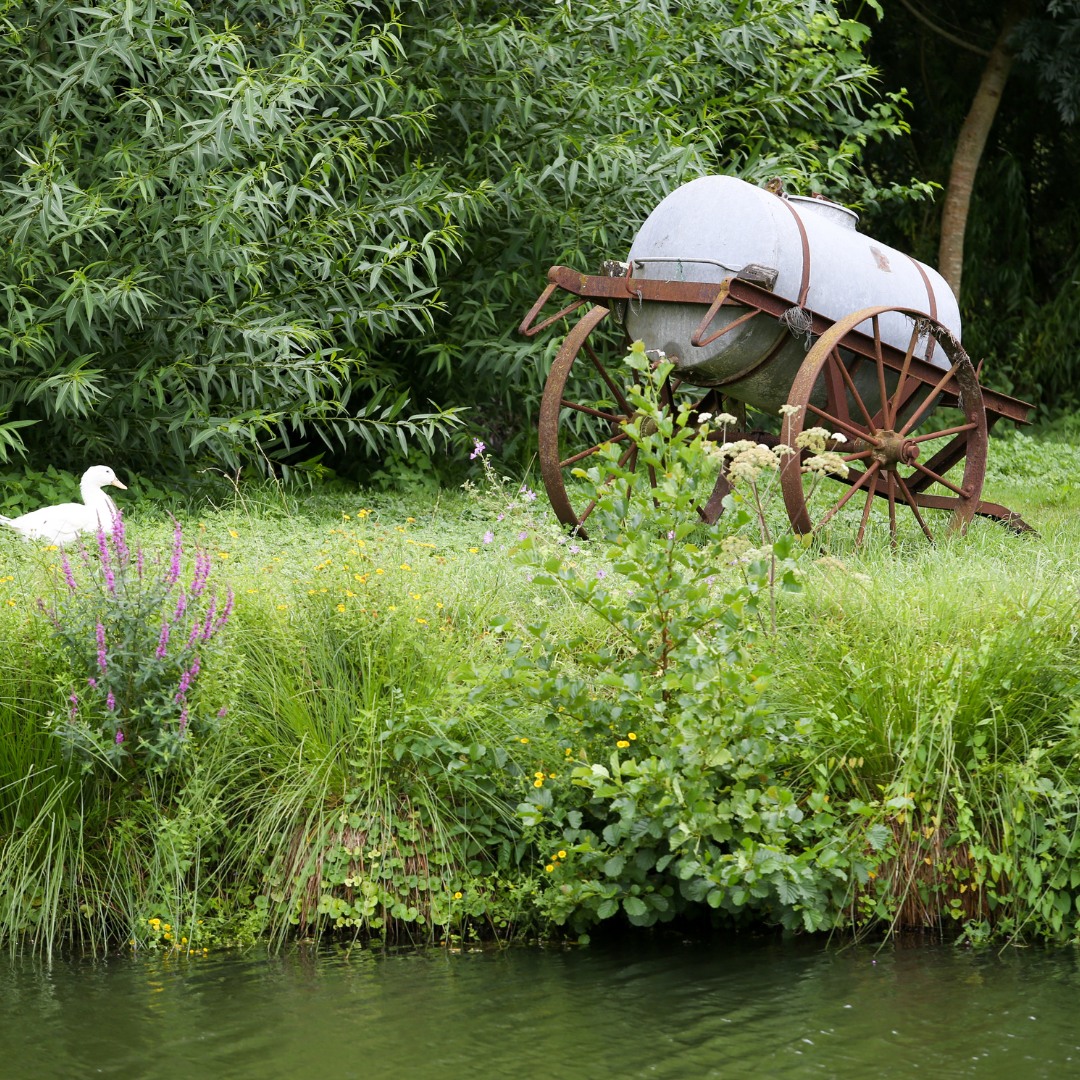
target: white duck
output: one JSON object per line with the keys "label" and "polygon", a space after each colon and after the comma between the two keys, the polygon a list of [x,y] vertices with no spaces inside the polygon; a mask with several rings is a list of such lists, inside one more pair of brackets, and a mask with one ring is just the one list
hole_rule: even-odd
{"label": "white duck", "polygon": [[71,544],[82,534],[102,530],[108,535],[112,534],[117,508],[111,497],[102,490],[108,485],[127,490],[109,466],[97,465],[88,469],[81,478],[80,487],[83,503],[67,503],[44,507],[12,519],[0,515],[0,523],[19,533],[27,540],[44,540],[57,545]]}

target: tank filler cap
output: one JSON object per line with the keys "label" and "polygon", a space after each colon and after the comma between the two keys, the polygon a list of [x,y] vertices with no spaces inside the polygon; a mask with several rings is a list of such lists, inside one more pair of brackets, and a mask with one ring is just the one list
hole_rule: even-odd
{"label": "tank filler cap", "polygon": [[785,196],[790,203],[797,204],[798,210],[806,210],[826,218],[833,223],[848,228],[855,230],[860,216],[854,211],[842,205],[819,195],[806,196],[794,195]]}

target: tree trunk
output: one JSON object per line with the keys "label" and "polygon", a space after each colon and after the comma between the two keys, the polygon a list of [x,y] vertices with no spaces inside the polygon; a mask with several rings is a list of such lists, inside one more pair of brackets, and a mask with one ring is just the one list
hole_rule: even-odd
{"label": "tree trunk", "polygon": [[1008,40],[1017,23],[1028,14],[1031,0],[1011,0],[1006,6],[1002,27],[988,59],[971,107],[959,132],[942,210],[939,256],[939,270],[959,300],[963,266],[964,236],[976,172],[1001,99],[1013,59]]}

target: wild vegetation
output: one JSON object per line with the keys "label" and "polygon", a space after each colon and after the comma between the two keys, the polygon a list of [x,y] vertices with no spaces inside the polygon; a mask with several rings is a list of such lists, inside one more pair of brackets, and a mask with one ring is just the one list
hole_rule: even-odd
{"label": "wild vegetation", "polygon": [[[1019,537],[985,521],[930,548],[912,523],[894,548],[872,518],[866,547],[854,553],[840,526],[820,545],[793,538],[775,501],[775,454],[752,446],[728,448],[735,491],[720,523],[706,528],[696,511],[702,477],[716,475],[725,422],[662,412],[640,349],[632,437],[656,484],[634,483],[615,458],[577,480],[597,502],[589,543],[558,531],[525,468],[544,350],[512,335],[547,266],[621,256],[642,217],[678,182],[711,171],[824,192],[863,209],[871,231],[929,258],[937,230],[926,197],[949,157],[950,124],[925,164],[923,140],[907,140],[906,87],[876,92],[866,23],[821,0],[678,5],[646,0],[499,5],[455,0],[83,3],[0,0],[0,442],[6,514],[71,496],[76,468],[106,460],[133,482],[118,530],[65,552],[0,536],[0,938],[11,949],[197,948],[325,935],[432,942],[570,935],[674,920],[857,934],[928,925],[976,941],[1074,941],[1080,934],[1075,484],[1080,462],[1067,440],[995,439],[988,495],[1031,515],[1043,535]],[[972,202],[963,302],[970,349],[1003,387],[1037,391],[1059,413],[1072,403],[1077,216],[1067,197],[1074,131],[1047,132],[1030,96],[1019,93]],[[882,37],[908,61],[918,52],[899,29]],[[940,86],[965,72],[943,51]],[[1032,56],[1065,56],[1040,36]],[[1046,12],[1073,25],[1072,4]]]}
{"label": "wild vegetation", "polygon": [[235,489],[218,504],[188,507],[177,526],[154,500],[130,508],[123,537],[71,554],[3,538],[6,573],[0,623],[8,657],[0,697],[4,781],[0,803],[0,933],[10,948],[212,948],[222,944],[335,934],[368,941],[450,941],[572,935],[674,920],[860,934],[921,925],[983,941],[1073,940],[1080,932],[1077,810],[1078,711],[1074,492],[1055,480],[1076,466],[1074,449],[1021,436],[994,442],[994,493],[1035,517],[1043,536],[1017,536],[985,521],[931,549],[914,527],[892,551],[884,527],[860,553],[795,542],[771,500],[771,464],[746,456],[731,507],[713,528],[699,524],[695,478],[711,467],[721,432],[660,411],[643,368],[638,439],[659,469],[659,484],[602,483],[592,541],[579,543],[554,527],[529,478],[507,480],[477,445],[468,488],[414,501],[327,492],[298,502],[282,489]]}

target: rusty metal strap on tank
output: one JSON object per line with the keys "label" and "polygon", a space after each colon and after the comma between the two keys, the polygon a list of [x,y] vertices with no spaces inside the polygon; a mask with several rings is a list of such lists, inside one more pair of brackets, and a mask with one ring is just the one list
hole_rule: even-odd
{"label": "rusty metal strap on tank", "polygon": [[[938,308],[936,296],[931,282],[922,264],[908,254],[909,260],[915,267],[922,279],[926,291],[929,304],[929,309],[928,313],[934,321],[938,321]],[[931,363],[937,342],[932,335],[928,335],[928,345],[925,359]]]}
{"label": "rusty metal strap on tank", "polygon": [[782,196],[777,196],[793,217],[799,232],[802,251],[802,272],[799,295],[797,302],[798,308],[805,308],[807,300],[810,282],[811,259],[809,241],[803,221],[798,213],[786,198]]}

